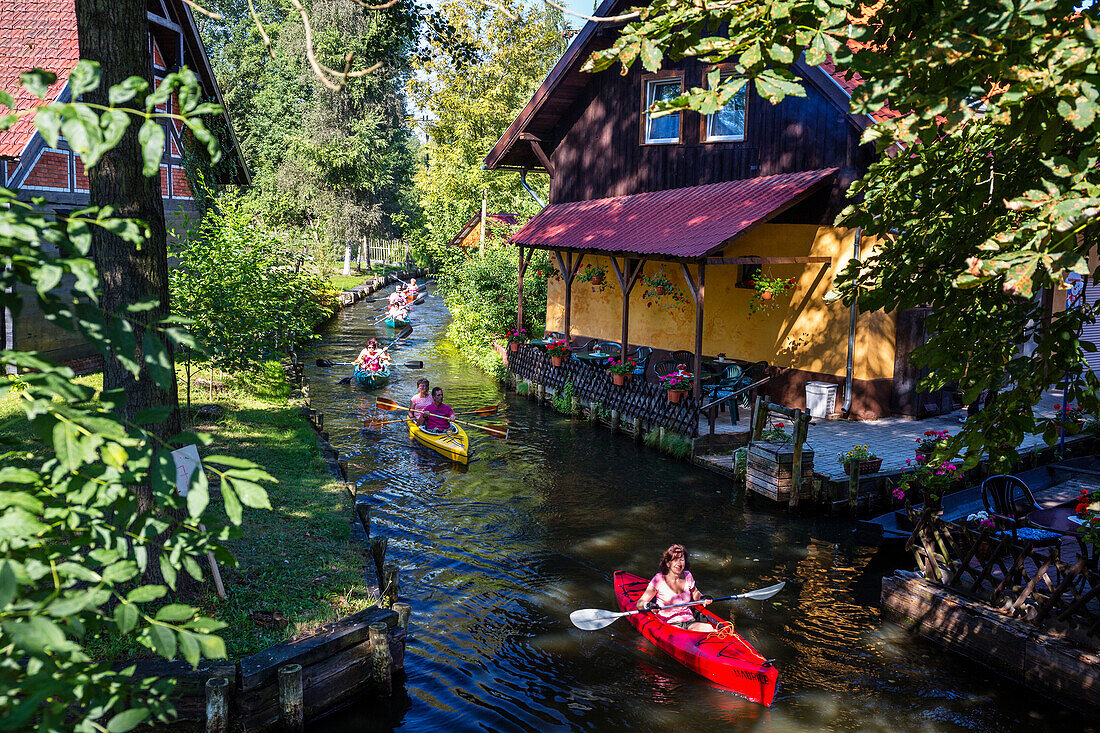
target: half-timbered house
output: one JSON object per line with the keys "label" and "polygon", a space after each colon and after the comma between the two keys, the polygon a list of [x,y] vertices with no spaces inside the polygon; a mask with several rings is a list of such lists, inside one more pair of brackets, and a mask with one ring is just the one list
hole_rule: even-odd
{"label": "half-timbered house", "polygon": [[[56,74],[57,78],[47,91],[46,102],[70,100],[68,78],[80,57],[74,0],[19,0],[0,7],[0,88],[13,95],[15,111],[32,108],[41,102],[20,86],[19,73],[37,67]],[[79,155],[75,154],[63,137],[52,148],[36,130],[32,115],[23,115],[11,128],[0,132],[0,185],[17,190],[21,199],[43,198],[49,210],[67,211],[86,206],[89,201],[88,179]],[[150,76],[154,84],[185,65],[197,74],[208,99],[221,103],[221,94],[190,8],[181,0],[148,0],[147,12]],[[189,131],[178,121],[163,123],[167,142],[160,167],[159,184],[169,231],[197,215],[184,153]],[[51,326],[28,302],[19,318],[13,320],[10,313],[0,313],[0,333],[5,348],[35,349],[63,361],[87,356],[88,348],[79,338]],[[223,151],[231,165],[219,166],[220,183],[248,184],[250,178],[227,115],[224,120],[232,149]],[[173,97],[157,111],[172,112],[177,102]]]}
{"label": "half-timbered house", "polygon": [[[658,117],[647,112],[651,104],[705,84],[712,66],[695,59],[668,63],[655,75],[636,64],[624,75],[617,66],[597,74],[580,71],[591,52],[609,46],[618,30],[614,26],[589,22],[484,160],[489,170],[544,171],[551,177],[549,204],[511,239],[524,256],[533,247],[552,251],[562,276],[550,283],[546,328],[571,337],[622,343],[628,352],[639,346],[693,352],[697,399],[703,359],[719,354],[749,363],[767,361],[771,380],[765,389],[773,399],[793,407],[803,407],[806,381],[838,384],[837,408],[855,417],[870,418],[912,408],[916,377],[906,358],[919,329],[908,328],[899,340],[898,317],[882,313],[859,313],[823,298],[848,260],[875,245],[855,230],[834,226],[848,189],[874,159],[873,146],[860,144],[861,133],[876,118],[849,113],[849,98],[855,84],[828,65],[812,67],[799,60],[793,67],[807,94],[772,105],[747,84],[726,107],[708,116],[690,110]],[[780,308],[749,314],[754,279],[760,274],[796,280],[794,290],[778,298]],[[658,297],[643,281],[663,274],[685,298]],[[591,287],[577,278],[588,264],[608,272],[603,287]],[[614,15],[629,4],[621,0],[605,0],[596,15]]]}

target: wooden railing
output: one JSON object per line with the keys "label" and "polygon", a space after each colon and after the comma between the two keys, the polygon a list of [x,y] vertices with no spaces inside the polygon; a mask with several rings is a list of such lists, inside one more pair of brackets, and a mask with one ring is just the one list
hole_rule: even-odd
{"label": "wooden railing", "polygon": [[602,410],[617,413],[621,421],[629,424],[640,419],[640,426],[646,430],[662,427],[682,436],[694,438],[698,435],[698,404],[687,394],[677,403],[669,402],[666,389],[637,377],[620,386],[613,385],[610,375],[603,369],[578,360],[566,358],[561,367],[554,367],[545,351],[530,345],[524,345],[519,351],[508,353],[509,368],[518,378],[546,386],[559,393],[572,382],[574,397],[583,404],[598,402]]}
{"label": "wooden railing", "polygon": [[926,512],[917,519],[913,510],[909,509],[916,520],[916,526],[906,546],[914,552],[918,568],[926,580],[939,584],[960,594],[990,604],[1026,624],[1042,630],[1056,629],[1093,643],[1100,641],[1100,577],[1084,551],[1078,552],[1071,563],[1062,559],[1059,547],[1039,547],[1033,542],[997,533],[989,528],[980,530],[961,524],[945,521],[936,513]]}

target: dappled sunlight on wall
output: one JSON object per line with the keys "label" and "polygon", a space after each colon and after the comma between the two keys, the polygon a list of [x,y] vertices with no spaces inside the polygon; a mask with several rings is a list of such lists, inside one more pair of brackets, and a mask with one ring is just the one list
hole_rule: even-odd
{"label": "dappled sunlight on wall", "polygon": [[[753,361],[764,360],[778,366],[841,376],[846,368],[849,309],[840,302],[828,304],[824,299],[836,275],[851,259],[854,231],[813,225],[765,224],[743,236],[720,255],[727,257],[754,255],[767,257],[830,256],[834,263],[766,265],[763,272],[771,277],[794,277],[798,282],[793,290],[779,299],[779,308],[748,316],[752,289],[735,287],[741,270],[737,265],[712,265],[707,268],[703,341],[704,354],[724,353],[729,357]],[[648,304],[642,297],[646,287],[640,279],[631,294],[630,319],[630,342],[665,349],[693,349],[695,308],[678,263],[648,262],[644,273],[651,276],[661,270],[688,298],[681,311]],[[584,263],[606,267],[609,286],[602,291],[577,280],[573,287],[572,334],[616,341],[621,337],[621,292],[608,258],[586,255]],[[854,376],[858,379],[892,378],[894,358],[894,316],[875,312],[858,316]],[[547,317],[547,330],[564,330],[564,283],[551,281]],[[694,264],[688,270],[697,278]]]}

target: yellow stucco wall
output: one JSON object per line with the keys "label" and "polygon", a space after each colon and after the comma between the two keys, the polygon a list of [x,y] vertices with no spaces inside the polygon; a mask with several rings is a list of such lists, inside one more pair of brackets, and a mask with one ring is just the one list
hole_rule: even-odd
{"label": "yellow stucco wall", "polygon": [[[797,278],[796,288],[780,300],[779,308],[748,316],[748,306],[753,290],[734,287],[741,269],[735,265],[708,265],[706,276],[703,352],[754,361],[765,360],[773,365],[842,376],[846,368],[849,309],[842,304],[823,301],[837,272],[842,270],[852,255],[854,230],[791,224],[766,224],[754,229],[725,250],[721,256],[832,256],[833,264],[764,265],[764,271],[768,276]],[[695,308],[678,263],[647,262],[644,273],[653,274],[660,270],[688,296],[682,310],[667,310],[643,301],[644,284],[640,280],[631,293],[629,342],[667,349],[694,349]],[[607,267],[609,286],[602,292],[579,280],[574,282],[571,333],[618,342],[621,336],[621,292],[608,258],[586,255],[583,261]],[[895,316],[877,312],[860,315],[857,321],[854,378],[859,379],[893,378],[895,331]],[[564,330],[564,282],[550,281],[547,312],[547,330]],[[865,252],[871,243],[865,238],[862,243]],[[697,277],[695,265],[688,268]]]}

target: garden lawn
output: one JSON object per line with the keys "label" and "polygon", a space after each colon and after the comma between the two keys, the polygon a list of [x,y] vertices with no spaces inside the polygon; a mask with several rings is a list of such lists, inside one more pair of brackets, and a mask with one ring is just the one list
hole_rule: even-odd
{"label": "garden lawn", "polygon": [[358,285],[363,285],[370,274],[354,274],[349,276],[339,275],[335,275],[329,276],[328,280],[333,287],[340,291],[346,291]]}
{"label": "garden lawn", "polygon": [[[351,498],[340,480],[331,477],[320,456],[315,435],[296,403],[286,397],[289,390],[278,364],[271,363],[262,373],[241,376],[236,383],[225,373],[215,372],[216,388],[213,402],[225,410],[219,419],[206,423],[199,421],[191,429],[212,435],[212,444],[200,449],[200,455],[227,454],[257,462],[279,481],[267,487],[273,510],[246,509],[239,535],[228,544],[240,565],[221,569],[229,600],[219,601],[209,581],[192,603],[229,626],[221,631],[230,658],[239,658],[375,604],[373,589],[369,592],[364,579],[364,550],[350,539]],[[0,435],[18,441],[21,447],[34,448],[32,436],[14,393],[0,397]],[[89,639],[88,651],[99,659],[153,656],[129,637]],[[209,403],[208,369],[195,369],[192,374],[192,406]],[[205,522],[226,521],[216,489],[212,488]],[[100,387],[101,374],[78,378],[80,382]],[[284,628],[270,621],[277,612],[288,621]],[[180,393],[182,402],[186,387],[181,373]],[[200,375],[205,383],[195,385]]]}

